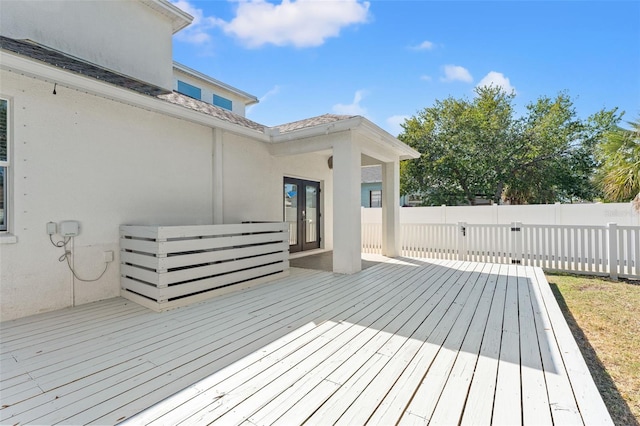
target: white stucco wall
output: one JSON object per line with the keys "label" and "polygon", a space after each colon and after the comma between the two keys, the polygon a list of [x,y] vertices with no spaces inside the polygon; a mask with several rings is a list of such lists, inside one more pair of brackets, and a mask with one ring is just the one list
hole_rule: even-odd
{"label": "white stucco wall", "polygon": [[227,133],[224,138],[224,223],[235,223],[245,221],[283,221],[283,180],[285,176],[321,182],[322,191],[321,204],[321,225],[322,247],[328,249],[333,248],[333,200],[331,195],[333,191],[333,180],[331,171],[327,164],[328,154],[319,153],[274,157],[270,155],[266,144],[249,140]]}
{"label": "white stucco wall", "polygon": [[159,86],[171,91],[173,85],[172,52],[172,26],[169,19],[140,2],[120,0],[12,0],[2,2],[0,9],[0,32],[5,36],[18,39],[29,39],[85,60]]}
{"label": "white stucco wall", "polygon": [[[17,244],[0,244],[0,321],[116,296],[119,292],[119,224],[211,224],[212,206],[212,129],[62,87],[53,96],[51,84],[1,70],[0,94],[10,99],[13,113],[9,217],[10,232],[17,237]],[[104,250],[112,250],[116,257],[103,278],[91,284],[74,280],[67,266],[57,261],[63,250],[52,246],[45,231],[45,223],[76,219],[81,225],[81,234],[73,240],[75,268],[81,277],[92,278],[102,272]]]}
{"label": "white stucco wall", "polygon": [[[11,114],[10,171],[8,212],[9,216],[9,235],[17,238],[17,243],[7,243],[7,238],[1,238],[0,249],[0,321],[118,296],[119,292],[119,225],[124,224],[209,224],[213,222],[214,204],[219,197],[214,192],[214,141],[219,130],[59,86],[55,96],[50,83],[2,70],[0,76],[0,95],[10,101]],[[333,174],[326,163],[331,152],[272,157],[267,144],[222,130],[222,163],[223,223],[238,223],[244,221],[283,221],[283,177],[288,176],[321,182],[321,231],[323,248],[333,249]],[[98,282],[86,283],[74,279],[66,264],[57,261],[64,250],[51,246],[45,224],[50,221],[58,223],[65,220],[80,221],[81,233],[70,242],[76,272],[83,278],[95,278],[103,270],[104,251],[113,251],[116,257],[104,276]]]}

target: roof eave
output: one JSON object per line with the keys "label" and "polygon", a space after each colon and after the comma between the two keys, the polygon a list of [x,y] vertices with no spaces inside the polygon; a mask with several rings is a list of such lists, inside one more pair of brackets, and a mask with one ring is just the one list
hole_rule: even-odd
{"label": "roof eave", "polygon": [[271,142],[276,143],[289,141],[297,139],[307,138],[351,130],[361,131],[366,135],[368,139],[381,143],[391,148],[398,156],[400,160],[405,160],[419,158],[420,153],[403,143],[381,128],[362,116],[355,116],[350,118],[333,122],[295,130],[283,133],[278,132],[277,127],[268,128],[267,132],[271,137]]}
{"label": "roof eave", "polygon": [[183,29],[192,23],[194,17],[184,11],[166,0],[144,0],[143,3],[157,12],[168,17],[172,24],[172,30],[174,34]]}
{"label": "roof eave", "polygon": [[252,105],[258,103],[259,101],[257,97],[232,86],[207,75],[189,67],[176,61],[173,61],[173,68],[187,74],[211,84],[219,86],[228,91],[244,99],[246,106]]}
{"label": "roof eave", "polygon": [[366,118],[360,117],[362,119],[361,126],[368,132],[378,135],[385,144],[389,145],[398,153],[400,160],[418,159],[421,155],[421,154],[398,139]]}
{"label": "roof eave", "polygon": [[18,55],[12,52],[3,50],[0,65],[0,69],[6,70],[55,84],[61,87],[65,87],[144,109],[207,126],[217,128],[265,142],[269,141],[268,136],[262,132],[220,119],[201,112],[170,103],[158,98],[142,94],[88,77],[70,72],[36,60]]}

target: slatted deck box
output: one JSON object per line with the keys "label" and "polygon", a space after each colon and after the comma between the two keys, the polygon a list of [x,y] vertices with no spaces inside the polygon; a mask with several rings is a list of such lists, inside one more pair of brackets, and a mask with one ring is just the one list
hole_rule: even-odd
{"label": "slatted deck box", "polygon": [[286,223],[245,223],[239,224],[180,226],[154,226],[124,225],[120,227],[121,295],[126,298],[156,311],[162,311],[186,305],[243,288],[272,280],[287,275],[289,267],[289,235]]}

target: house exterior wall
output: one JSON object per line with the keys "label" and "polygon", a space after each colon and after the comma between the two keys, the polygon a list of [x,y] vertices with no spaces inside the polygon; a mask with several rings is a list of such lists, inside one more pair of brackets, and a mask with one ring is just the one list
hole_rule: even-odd
{"label": "house exterior wall", "polygon": [[209,104],[213,104],[213,95],[216,94],[232,101],[232,112],[245,117],[246,110],[244,100],[240,97],[230,91],[224,89],[224,88],[212,85],[174,68],[174,75],[173,90],[177,91],[178,87],[178,80],[185,82],[201,89],[201,100]]}
{"label": "house exterior wall", "polygon": [[370,202],[370,192],[377,190],[382,190],[382,182],[378,182],[374,183],[361,183],[361,206],[367,208],[371,207]]}
{"label": "house exterior wall", "polygon": [[224,171],[224,223],[237,223],[245,221],[283,221],[283,209],[284,205],[283,192],[284,176],[320,181],[322,190],[321,205],[321,232],[322,240],[321,247],[328,249],[333,247],[333,236],[332,220],[333,203],[332,199],[333,183],[332,173],[327,164],[328,155],[318,154],[303,154],[280,157],[270,156],[267,144],[231,134],[225,133],[223,153]]}
{"label": "house exterior wall", "polygon": [[172,54],[172,25],[168,17],[163,16],[141,2],[134,1],[36,0],[2,1],[0,17],[0,25],[3,35],[17,39],[28,39],[107,68],[158,86],[171,90],[173,85]]}
{"label": "house exterior wall", "polygon": [[[216,195],[214,191],[214,141],[219,130],[59,86],[55,96],[50,83],[2,70],[0,74],[0,95],[10,101],[11,114],[9,232],[18,239],[14,244],[0,238],[0,321],[118,296],[120,287],[119,264],[119,225],[126,224],[195,225],[212,223]],[[330,154],[318,153],[272,157],[266,143],[222,130],[222,183],[223,223],[237,223],[245,221],[283,221],[283,177],[288,176],[321,182],[321,248],[333,249],[333,174],[326,163]],[[59,223],[66,220],[80,221],[80,234],[69,243],[74,269],[81,278],[94,279],[104,269],[104,251],[112,251],[115,257],[104,276],[94,283],[75,280],[66,263],[57,261],[64,251],[52,245],[46,232],[47,222]],[[60,235],[54,235],[54,241],[61,241]]]}
{"label": "house exterior wall", "polygon": [[[212,221],[212,129],[138,108],[61,87],[53,96],[51,84],[2,70],[0,76],[0,94],[10,100],[12,112],[11,128],[12,132],[9,210],[9,232],[17,236],[17,243],[0,245],[0,321],[116,296],[119,292],[119,224],[206,224]],[[80,278],[95,278],[103,269],[104,251],[113,251],[116,257],[100,281],[85,283],[74,279],[66,264],[58,261],[64,250],[53,247],[45,230],[45,223],[75,220],[80,221],[80,234],[72,241],[73,262]]]}

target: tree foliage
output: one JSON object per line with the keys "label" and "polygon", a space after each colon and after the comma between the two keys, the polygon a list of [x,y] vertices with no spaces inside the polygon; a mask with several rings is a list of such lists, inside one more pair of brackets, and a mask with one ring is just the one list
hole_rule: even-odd
{"label": "tree foliage", "polygon": [[399,139],[420,152],[421,158],[403,163],[401,170],[401,192],[422,194],[425,205],[475,203],[477,196],[497,201],[508,200],[512,203],[548,203],[558,201],[593,199],[598,193],[591,177],[597,162],[594,153],[596,144],[603,134],[617,123],[620,117],[615,110],[598,112],[586,120],[579,120],[570,97],[562,92],[554,98],[543,97],[526,106],[526,116],[517,118],[514,109],[514,94],[508,94],[498,87],[477,87],[473,100],[449,98],[437,102],[405,121]]}
{"label": "tree foliage", "polygon": [[631,129],[625,129],[618,127],[606,133],[598,147],[598,158],[603,162],[597,176],[597,180],[607,201],[620,202],[629,201],[640,193],[640,118],[633,122],[629,122]]}

